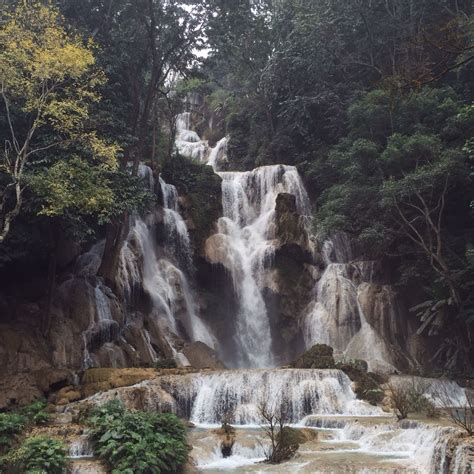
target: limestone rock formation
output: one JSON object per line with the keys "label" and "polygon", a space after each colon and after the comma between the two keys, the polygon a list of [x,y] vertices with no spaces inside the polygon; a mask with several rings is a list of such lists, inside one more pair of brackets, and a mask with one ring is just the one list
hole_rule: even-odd
{"label": "limestone rock formation", "polygon": [[224,369],[225,367],[223,363],[219,360],[216,352],[201,341],[198,341],[185,345],[182,352],[189,362],[192,367],[198,369],[210,368],[215,369]]}

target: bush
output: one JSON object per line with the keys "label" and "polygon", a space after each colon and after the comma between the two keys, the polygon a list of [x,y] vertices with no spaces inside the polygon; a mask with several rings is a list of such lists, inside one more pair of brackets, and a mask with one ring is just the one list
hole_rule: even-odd
{"label": "bush", "polygon": [[4,462],[8,468],[17,472],[28,473],[37,473],[60,474],[66,470],[67,462],[67,448],[63,443],[57,440],[43,436],[39,436],[26,439],[18,449],[12,451],[4,458]]}
{"label": "bush", "polygon": [[50,419],[50,414],[42,410],[46,407],[46,402],[38,401],[15,412],[0,413],[0,452],[3,452],[12,447],[16,437],[20,434],[28,427],[32,425],[42,425],[48,423]]}
{"label": "bush", "polygon": [[346,360],[336,363],[336,367],[344,372],[351,380],[355,382],[355,392],[358,398],[363,399],[374,405],[381,402],[384,397],[384,392],[380,386],[380,385],[386,381],[378,375],[371,372],[367,372],[368,369],[366,361],[356,359]]}
{"label": "bush", "polygon": [[9,448],[10,448],[16,436],[22,432],[27,425],[28,421],[26,417],[18,413],[0,413],[0,452],[4,451]]}
{"label": "bush", "polygon": [[288,426],[289,414],[287,405],[283,404],[279,407],[273,409],[268,407],[264,402],[259,408],[259,413],[264,423],[262,427],[264,433],[269,442],[269,446],[265,453],[266,457],[265,462],[272,464],[279,464],[292,458],[296,453],[299,447],[300,437],[296,431]]}
{"label": "bush", "polygon": [[41,425],[47,424],[51,420],[51,415],[43,410],[47,407],[47,403],[43,401],[37,401],[21,409],[19,412],[27,418],[30,424]]}
{"label": "bush", "polygon": [[100,407],[93,410],[87,422],[92,428],[92,440],[94,444],[95,454],[108,462],[116,472],[145,473],[162,473],[177,472],[180,466],[187,461],[188,448],[185,437],[186,433],[184,424],[173,414],[152,413],[127,411],[119,401],[111,401]]}

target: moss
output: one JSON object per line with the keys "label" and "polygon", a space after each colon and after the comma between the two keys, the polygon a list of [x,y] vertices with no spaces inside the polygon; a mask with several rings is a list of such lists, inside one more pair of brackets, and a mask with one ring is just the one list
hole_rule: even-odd
{"label": "moss", "polygon": [[190,230],[190,234],[196,249],[199,251],[203,248],[203,244],[205,240],[210,234],[215,222],[222,214],[221,183],[221,179],[209,166],[198,163],[184,157],[177,155],[166,161],[162,169],[162,175],[166,182],[172,184],[177,188],[179,195],[186,198],[186,217],[190,218],[194,225]]}
{"label": "moss", "polygon": [[381,376],[367,371],[367,362],[355,359],[355,360],[341,362],[336,364],[336,367],[344,372],[351,380],[355,382],[355,392],[358,398],[365,400],[374,405],[381,402],[384,397],[384,392],[380,385],[385,382]]}
{"label": "moss", "polygon": [[296,368],[327,369],[334,368],[336,367],[333,356],[333,350],[330,346],[323,344],[316,344],[307,351],[300,356],[292,365]]}

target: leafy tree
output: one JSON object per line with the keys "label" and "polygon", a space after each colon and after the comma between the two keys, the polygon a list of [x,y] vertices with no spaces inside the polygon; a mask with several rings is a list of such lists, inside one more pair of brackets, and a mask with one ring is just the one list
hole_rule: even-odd
{"label": "leafy tree", "polygon": [[[176,74],[185,75],[195,61],[195,52],[202,46],[202,8],[199,2],[166,2],[159,0],[120,0],[112,2],[103,0],[88,0],[81,2],[73,0],[62,0],[61,5],[66,15],[78,27],[92,34],[101,49],[100,61],[109,78],[109,84],[101,89],[107,108],[102,110],[110,124],[110,130],[119,141],[124,150],[121,163],[123,169],[131,162],[133,174],[137,174],[139,162],[158,156],[156,149],[159,144],[159,130],[169,124],[157,121],[162,115],[159,107],[168,107],[172,98],[170,87]],[[128,219],[126,213],[111,220],[106,229],[106,244],[101,267],[99,272],[109,283],[113,283],[121,246],[126,235]]]}
{"label": "leafy tree", "polygon": [[[4,140],[5,146],[1,156],[2,190],[0,213],[0,243],[8,235],[12,221],[18,216],[22,207],[27,180],[26,176],[32,160],[54,149],[80,143],[93,157],[97,167],[106,170],[113,170],[116,165],[117,146],[104,141],[92,130],[86,128],[91,103],[98,101],[97,87],[104,82],[104,75],[94,67],[95,61],[92,44],[85,44],[80,37],[68,30],[59,12],[53,8],[36,1],[20,3],[13,11],[6,13],[0,31],[0,90],[9,134]],[[56,197],[61,197],[60,182],[55,182]]]}

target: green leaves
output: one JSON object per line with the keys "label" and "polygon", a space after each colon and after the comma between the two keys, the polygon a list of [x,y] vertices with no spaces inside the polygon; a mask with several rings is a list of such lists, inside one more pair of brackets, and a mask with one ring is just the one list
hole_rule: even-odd
{"label": "green leaves", "polygon": [[5,461],[8,466],[16,469],[16,472],[35,473],[61,474],[65,472],[67,464],[67,448],[63,443],[55,439],[44,436],[37,436],[26,439],[19,448],[11,452],[5,457]]}
{"label": "green leaves", "polygon": [[119,401],[111,401],[100,407],[94,409],[90,416],[88,421],[92,428],[92,438],[95,444],[95,452],[113,467],[112,473],[166,473],[176,472],[187,459],[188,448],[185,441],[185,428],[183,424],[175,415],[168,413],[163,414],[159,413],[133,412],[127,411]]}

